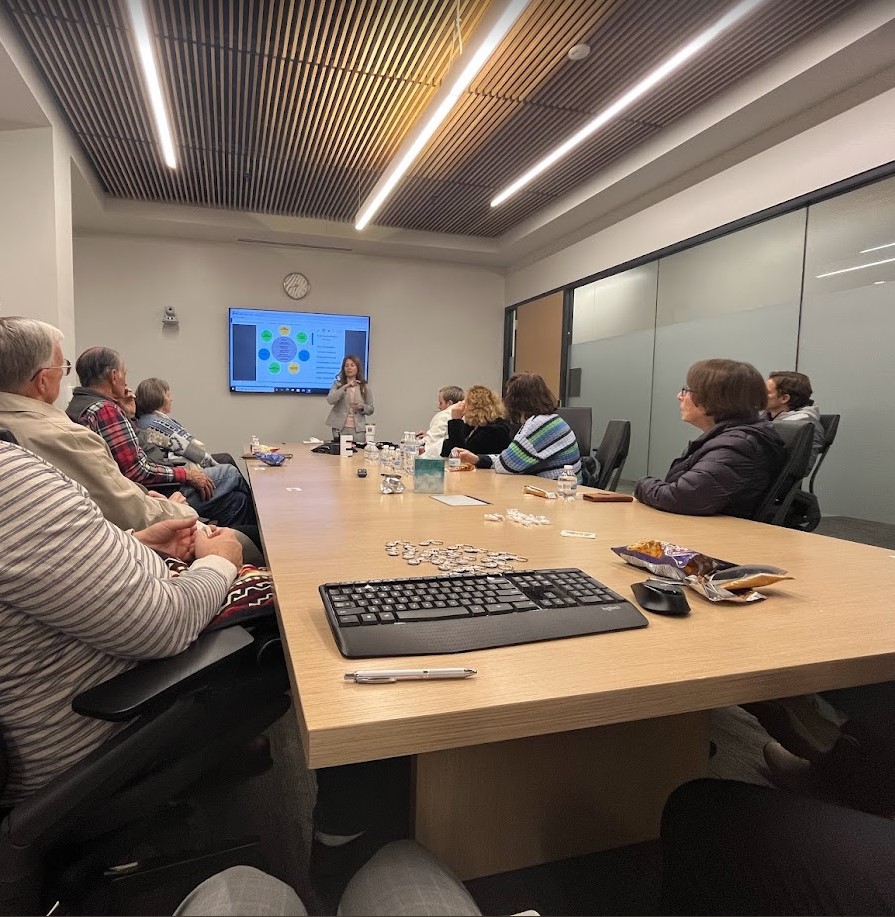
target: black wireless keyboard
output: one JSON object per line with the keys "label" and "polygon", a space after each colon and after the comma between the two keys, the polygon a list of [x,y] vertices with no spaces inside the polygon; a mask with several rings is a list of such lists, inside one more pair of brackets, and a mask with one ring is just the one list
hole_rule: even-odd
{"label": "black wireless keyboard", "polygon": [[319,588],[337,644],[342,655],[351,658],[452,653],[644,627],[649,621],[628,601],[577,568],[509,572],[504,574],[465,574],[323,584]]}

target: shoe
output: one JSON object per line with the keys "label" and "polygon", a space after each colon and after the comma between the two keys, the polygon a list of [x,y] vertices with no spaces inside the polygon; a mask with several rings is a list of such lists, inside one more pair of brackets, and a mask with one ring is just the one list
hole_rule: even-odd
{"label": "shoe", "polygon": [[330,846],[322,843],[315,836],[312,840],[308,871],[311,886],[326,907],[334,913],[342,894],[351,878],[376,852],[383,843],[375,838],[371,832],[366,832],[350,842],[337,846]]}
{"label": "shoe", "polygon": [[793,754],[776,741],[770,741],[762,749],[769,777],[776,786],[799,795],[808,796],[836,804],[842,804],[838,795],[830,784],[826,782],[813,764],[809,761]]}
{"label": "shoe", "polygon": [[821,761],[834,746],[841,733],[838,727],[821,715],[807,697],[794,697],[785,699],[747,704],[743,707],[757,719],[770,736],[795,755],[814,763]]}

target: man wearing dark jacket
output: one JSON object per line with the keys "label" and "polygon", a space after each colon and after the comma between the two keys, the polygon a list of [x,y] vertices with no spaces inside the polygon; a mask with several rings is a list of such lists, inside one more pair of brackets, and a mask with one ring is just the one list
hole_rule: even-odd
{"label": "man wearing dark jacket", "polygon": [[664,480],[647,476],[636,483],[635,496],[642,503],[669,512],[692,515],[724,514],[751,519],[786,459],[783,442],[769,421],[755,419],[767,406],[767,392],[763,378],[751,364],[730,360],[714,359],[697,362],[688,371],[686,384],[678,395],[682,419],[702,430],[702,435],[690,443],[682,456],[673,462]]}

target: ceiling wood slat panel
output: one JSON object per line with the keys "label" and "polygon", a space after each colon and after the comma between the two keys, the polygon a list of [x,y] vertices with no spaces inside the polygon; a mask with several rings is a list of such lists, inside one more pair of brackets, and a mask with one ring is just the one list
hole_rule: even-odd
{"label": "ceiling wood slat panel", "polygon": [[[460,48],[454,20],[459,5],[463,43],[468,42],[488,10],[489,0],[305,0],[146,0],[179,159],[177,170],[167,170],[161,158],[126,15],[120,0],[3,0],[8,11],[108,194],[116,198],[180,203],[349,222],[440,85]],[[492,196],[724,12],[734,0],[534,0],[433,137],[375,221],[386,227],[496,237],[599,173],[856,6],[862,0],[770,0],[684,68],[500,208],[490,208]],[[568,60],[567,49],[583,41],[593,53],[583,61]]]}

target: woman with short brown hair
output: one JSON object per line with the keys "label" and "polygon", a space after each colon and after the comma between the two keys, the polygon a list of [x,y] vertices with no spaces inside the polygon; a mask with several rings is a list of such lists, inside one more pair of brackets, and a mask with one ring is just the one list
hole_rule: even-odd
{"label": "woman with short brown hair", "polygon": [[640,502],[665,511],[693,515],[723,514],[751,518],[766,495],[785,458],[784,444],[769,421],[757,419],[768,403],[764,379],[751,364],[727,359],[710,359],[693,364],[687,374],[686,383],[677,395],[682,419],[702,430],[702,435],[690,443],[682,456],[673,462],[664,480],[648,476],[636,483],[635,495]]}

